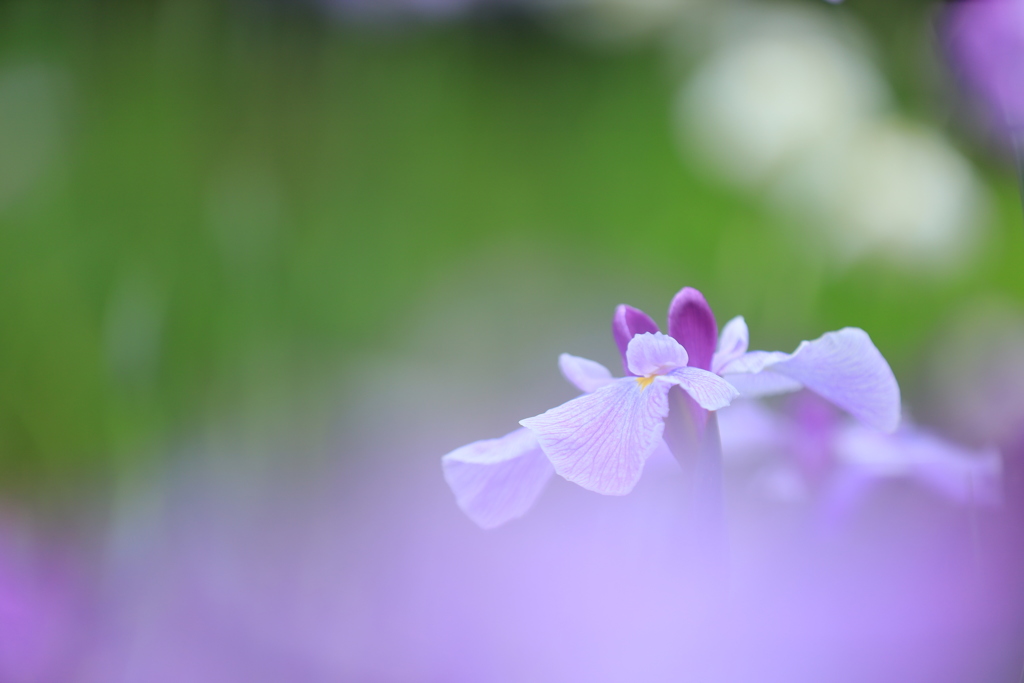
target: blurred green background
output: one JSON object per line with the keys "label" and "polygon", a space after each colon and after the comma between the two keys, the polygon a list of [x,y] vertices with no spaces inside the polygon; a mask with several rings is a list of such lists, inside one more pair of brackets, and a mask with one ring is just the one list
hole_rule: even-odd
{"label": "blurred green background", "polygon": [[446,286],[487,289],[488,263],[503,259],[508,282],[523,282],[527,311],[510,311],[532,335],[529,305],[557,308],[560,293],[530,284],[566,280],[599,293],[595,311],[606,318],[621,301],[647,308],[659,320],[671,295],[683,285],[701,287],[723,321],[741,312],[750,323],[756,348],[791,350],[798,341],[849,324],[868,329],[911,397],[922,351],[954,310],[991,294],[1024,304],[1024,233],[1015,182],[1008,166],[954,126],[928,36],[930,4],[879,0],[835,8],[863,20],[880,47],[880,62],[903,110],[944,127],[973,158],[991,194],[991,234],[967,271],[927,277],[870,259],[839,269],[792,235],[783,216],[758,197],[712,178],[678,142],[671,119],[679,68],[654,41],[606,48],[574,40],[523,13],[389,25],[346,22],[307,4],[179,1],[169,2],[6,2],[0,5],[0,489],[5,497],[57,507],[158,469],[175,442],[214,423],[246,416],[289,430],[327,431],[333,415],[314,398],[341,382],[363,354],[406,353],[417,346],[409,327],[428,294]]}

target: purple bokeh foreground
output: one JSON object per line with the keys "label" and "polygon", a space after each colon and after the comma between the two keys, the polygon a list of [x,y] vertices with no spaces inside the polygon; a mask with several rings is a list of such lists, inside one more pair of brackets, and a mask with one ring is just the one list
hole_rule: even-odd
{"label": "purple bokeh foreground", "polygon": [[[66,606],[97,600],[99,616],[77,622],[84,641],[39,628],[34,652],[59,652],[51,661],[75,661],[71,670],[39,666],[3,680],[119,682],[402,681],[762,681],[770,683],[891,681],[931,683],[1002,680],[1020,664],[1018,568],[999,514],[947,505],[942,499],[901,489],[873,498],[838,535],[823,536],[804,507],[763,502],[730,490],[731,573],[729,594],[716,601],[700,593],[690,574],[684,533],[689,481],[672,460],[654,458],[633,495],[621,499],[597,496],[557,479],[529,517],[488,533],[478,530],[453,504],[432,458],[399,457],[400,449],[347,466],[335,476],[283,483],[280,476],[222,486],[209,476],[186,475],[167,493],[166,506],[147,521],[134,520],[111,539],[101,582],[53,593],[46,572],[21,575],[37,605],[29,610],[0,612],[0,633],[10,633],[28,613],[81,615]],[[2,666],[19,665],[6,649]]]}

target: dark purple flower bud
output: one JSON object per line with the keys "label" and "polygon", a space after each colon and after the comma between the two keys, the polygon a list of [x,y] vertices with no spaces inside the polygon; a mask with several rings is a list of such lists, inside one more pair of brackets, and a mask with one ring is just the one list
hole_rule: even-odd
{"label": "dark purple flower bud", "polygon": [[686,350],[689,355],[689,366],[710,371],[718,337],[718,330],[714,315],[701,292],[691,287],[684,287],[673,299],[669,307],[668,320],[669,335],[676,339]]}

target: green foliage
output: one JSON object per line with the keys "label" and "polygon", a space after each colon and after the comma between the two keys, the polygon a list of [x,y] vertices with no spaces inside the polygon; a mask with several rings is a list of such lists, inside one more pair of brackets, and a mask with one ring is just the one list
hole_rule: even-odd
{"label": "green foliage", "polygon": [[184,2],[150,4],[21,2],[0,7],[0,74],[20,73],[43,92],[22,118],[0,122],[37,139],[20,166],[0,162],[0,488],[19,495],[61,497],[123,468],[142,467],[171,440],[266,393],[304,390],[330,364],[367,349],[411,344],[403,335],[423,291],[480,253],[513,239],[557,256],[552,262],[581,278],[629,280],[664,299],[684,283],[702,287],[725,317],[742,311],[760,332],[759,345],[786,348],[800,338],[845,324],[867,327],[898,368],[906,368],[953,299],[996,288],[1022,296],[1021,235],[1012,182],[1000,178],[998,215],[1006,218],[974,271],[948,281],[925,281],[870,264],[846,272],[828,272],[757,199],[715,185],[680,152],[670,122],[674,86],[655,46],[610,55],[573,45],[523,22],[392,30],[347,28],[295,10]]}

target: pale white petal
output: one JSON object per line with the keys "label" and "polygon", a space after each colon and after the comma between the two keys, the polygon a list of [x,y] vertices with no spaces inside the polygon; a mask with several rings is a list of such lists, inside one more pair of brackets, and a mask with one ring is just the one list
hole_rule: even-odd
{"label": "pale white petal", "polygon": [[858,328],[844,328],[834,332],[830,332],[815,340],[802,342],[796,351],[787,359],[772,363],[768,369],[792,378],[851,414],[866,424],[886,432],[893,432],[899,424],[901,411],[899,386],[889,366],[866,332]]}
{"label": "pale white petal", "polygon": [[667,381],[679,386],[696,401],[699,406],[707,410],[717,410],[727,406],[740,394],[730,383],[713,373],[697,368],[684,367],[658,378],[659,381]]}
{"label": "pale white petal", "polygon": [[589,490],[608,495],[623,495],[632,490],[639,478],[646,460],[662,441],[664,421],[668,411],[667,393],[672,384],[659,378],[646,384],[639,378],[623,378],[535,417],[522,420],[521,424],[535,433],[542,448],[559,475]]}
{"label": "pale white petal", "polygon": [[604,366],[594,361],[564,353],[559,356],[559,368],[565,378],[583,392],[590,393],[601,387],[611,383],[614,379],[610,371]]}
{"label": "pale white petal", "polygon": [[742,373],[728,374],[722,376],[737,389],[740,395],[746,398],[755,398],[769,396],[797,391],[802,388],[801,383],[787,376],[769,370],[765,370],[757,373],[746,374]]}
{"label": "pale white petal", "polygon": [[687,366],[688,354],[681,344],[671,337],[660,332],[638,334],[630,340],[627,348],[626,357],[629,370],[634,374],[640,376],[647,376],[664,374],[678,368]]}
{"label": "pale white petal", "polygon": [[712,362],[712,371],[721,375],[722,367],[746,353],[748,348],[749,340],[749,332],[743,316],[737,316],[728,322],[721,333]]}
{"label": "pale white petal", "polygon": [[459,507],[482,528],[492,528],[523,515],[533,504],[554,472],[551,464],[540,448],[535,435],[525,428],[520,428],[500,438],[478,441],[454,450],[442,458],[444,477],[455,495]]}

